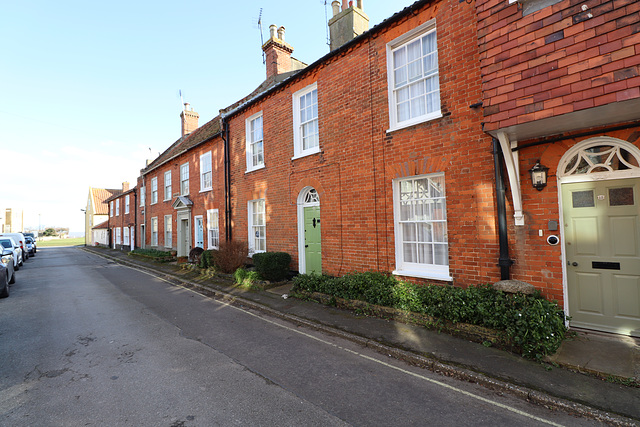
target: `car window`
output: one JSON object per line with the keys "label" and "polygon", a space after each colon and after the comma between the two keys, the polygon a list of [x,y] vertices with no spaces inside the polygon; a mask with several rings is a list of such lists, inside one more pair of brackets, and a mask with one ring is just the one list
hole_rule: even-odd
{"label": "car window", "polygon": [[4,248],[8,248],[11,249],[12,247],[12,246],[11,242],[6,240],[5,240],[0,241],[0,242]]}

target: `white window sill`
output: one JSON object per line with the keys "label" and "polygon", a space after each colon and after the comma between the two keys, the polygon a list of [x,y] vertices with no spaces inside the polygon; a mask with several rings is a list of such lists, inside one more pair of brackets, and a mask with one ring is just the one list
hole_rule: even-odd
{"label": "white window sill", "polygon": [[433,272],[416,270],[393,270],[392,275],[421,278],[426,279],[430,279],[442,281],[453,281],[453,278],[448,274],[441,274]]}
{"label": "white window sill", "polygon": [[294,157],[291,158],[291,160],[295,160],[301,158],[306,157],[310,155],[317,154],[321,152],[320,148],[319,147],[315,150],[308,150],[298,154],[295,154]]}
{"label": "white window sill", "polygon": [[247,174],[254,171],[260,170],[265,168],[265,165],[263,164],[252,168],[247,168],[247,171],[246,169],[245,174]]}
{"label": "white window sill", "polygon": [[212,191],[212,187],[208,188],[202,189],[201,188],[200,193],[209,192],[207,191]]}
{"label": "white window sill", "polygon": [[418,124],[424,123],[442,118],[443,116],[441,111],[436,112],[438,113],[433,113],[429,115],[416,119],[408,120],[401,123],[397,123],[391,126],[385,133],[390,133],[399,130],[414,126]]}

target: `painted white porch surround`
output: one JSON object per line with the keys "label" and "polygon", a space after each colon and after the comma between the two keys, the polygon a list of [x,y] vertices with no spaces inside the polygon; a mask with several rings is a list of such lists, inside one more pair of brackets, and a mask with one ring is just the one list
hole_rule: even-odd
{"label": "painted white porch surround", "polygon": [[517,147],[517,141],[509,141],[508,135],[502,131],[498,131],[497,136],[501,147],[507,170],[513,202],[515,226],[524,226],[524,218],[522,204],[522,198],[520,184],[519,174],[518,151],[512,151],[512,148]]}

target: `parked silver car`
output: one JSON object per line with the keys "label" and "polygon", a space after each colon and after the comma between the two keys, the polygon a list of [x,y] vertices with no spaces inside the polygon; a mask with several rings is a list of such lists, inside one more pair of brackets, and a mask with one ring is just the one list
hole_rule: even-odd
{"label": "parked silver car", "polygon": [[15,273],[13,261],[13,251],[10,249],[6,249],[2,248],[1,256],[0,261],[0,298],[5,298],[9,296],[9,285],[15,283]]}

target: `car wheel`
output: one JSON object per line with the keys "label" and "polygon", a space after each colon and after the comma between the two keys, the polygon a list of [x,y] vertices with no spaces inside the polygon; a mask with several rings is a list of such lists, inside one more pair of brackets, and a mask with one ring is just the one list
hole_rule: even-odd
{"label": "car wheel", "polygon": [[12,275],[10,281],[9,279],[9,284],[15,284],[16,279],[15,274],[15,270],[14,273]]}
{"label": "car wheel", "polygon": [[9,297],[9,293],[8,276],[8,272],[5,276],[4,281],[4,287],[2,291],[0,291],[0,298],[4,298]]}

